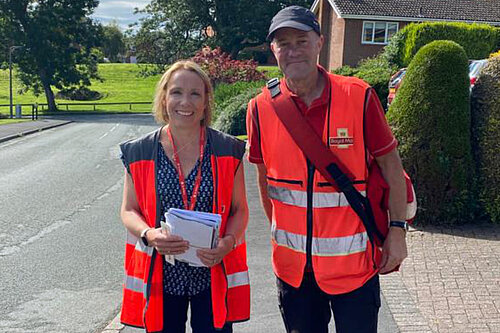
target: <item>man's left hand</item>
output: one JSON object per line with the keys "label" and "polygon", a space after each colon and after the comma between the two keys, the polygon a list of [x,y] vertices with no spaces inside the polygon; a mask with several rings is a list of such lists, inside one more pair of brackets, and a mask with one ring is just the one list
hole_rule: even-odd
{"label": "man's left hand", "polygon": [[391,227],[389,231],[383,246],[382,253],[382,259],[379,273],[383,274],[388,273],[394,270],[397,266],[401,264],[407,256],[406,232],[404,229],[396,227]]}

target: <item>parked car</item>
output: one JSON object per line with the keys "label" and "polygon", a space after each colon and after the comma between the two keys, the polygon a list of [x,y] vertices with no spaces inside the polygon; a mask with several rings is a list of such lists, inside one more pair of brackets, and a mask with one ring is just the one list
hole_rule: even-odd
{"label": "parked car", "polygon": [[406,73],[406,68],[403,68],[399,70],[392,76],[391,77],[389,83],[389,92],[387,100],[387,109],[388,109],[393,100],[400,85]]}
{"label": "parked car", "polygon": [[488,61],[487,59],[484,59],[480,60],[473,60],[469,61],[469,69],[470,87],[471,91],[475,84],[480,73],[483,68],[487,65]]}
{"label": "parked car", "polygon": [[[389,82],[389,92],[387,102],[387,109],[392,102],[405,76],[406,72],[406,68],[402,68],[392,76]],[[469,60],[469,69],[470,87],[470,91],[473,88],[482,69],[487,65],[488,61],[487,59],[483,59],[479,60]]]}

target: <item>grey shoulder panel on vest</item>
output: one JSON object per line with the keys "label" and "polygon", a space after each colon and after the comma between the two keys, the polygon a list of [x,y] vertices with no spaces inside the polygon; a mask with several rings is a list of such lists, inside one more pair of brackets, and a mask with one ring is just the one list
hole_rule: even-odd
{"label": "grey shoulder panel on vest", "polygon": [[231,156],[239,160],[242,159],[245,152],[245,143],[235,137],[210,128],[209,127],[207,132],[210,140],[211,140],[212,148],[214,155],[219,157],[226,156]]}
{"label": "grey shoulder panel on vest", "polygon": [[160,129],[156,130],[136,139],[129,140],[119,144],[120,149],[121,153],[121,158],[127,168],[131,163],[142,160],[152,160],[154,157],[155,149],[156,145],[155,144],[159,139]]}

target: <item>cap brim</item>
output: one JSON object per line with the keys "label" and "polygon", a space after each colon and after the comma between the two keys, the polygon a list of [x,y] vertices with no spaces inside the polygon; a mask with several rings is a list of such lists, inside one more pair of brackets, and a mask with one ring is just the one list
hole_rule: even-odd
{"label": "cap brim", "polygon": [[297,29],[303,31],[310,31],[314,29],[311,26],[294,21],[285,21],[273,28],[273,30],[268,33],[267,38],[269,40],[270,40],[272,36],[278,29],[285,28],[292,28]]}

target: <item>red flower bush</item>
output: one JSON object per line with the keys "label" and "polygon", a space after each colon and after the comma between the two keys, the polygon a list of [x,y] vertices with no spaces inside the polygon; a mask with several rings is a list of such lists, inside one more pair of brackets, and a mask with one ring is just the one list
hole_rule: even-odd
{"label": "red flower bush", "polygon": [[247,82],[256,81],[265,79],[265,75],[261,72],[257,70],[258,63],[254,60],[233,60],[230,55],[222,51],[219,47],[212,49],[210,47],[206,46],[196,53],[192,60],[198,64],[208,75],[214,85],[221,83],[233,83],[242,81]]}

